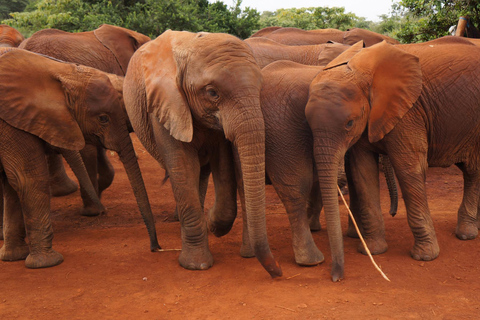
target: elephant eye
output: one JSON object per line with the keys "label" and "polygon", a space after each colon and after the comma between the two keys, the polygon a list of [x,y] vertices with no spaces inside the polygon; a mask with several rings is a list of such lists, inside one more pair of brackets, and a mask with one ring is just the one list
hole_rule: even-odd
{"label": "elephant eye", "polygon": [[354,122],[353,120],[349,120],[345,126],[346,129],[349,130],[353,127]]}
{"label": "elephant eye", "polygon": [[219,96],[216,90],[212,88],[208,88],[207,90],[207,94],[210,98],[214,99],[218,99],[219,97]]}
{"label": "elephant eye", "polygon": [[99,118],[98,117],[100,123],[105,124],[109,122],[109,117],[106,115],[100,115]]}

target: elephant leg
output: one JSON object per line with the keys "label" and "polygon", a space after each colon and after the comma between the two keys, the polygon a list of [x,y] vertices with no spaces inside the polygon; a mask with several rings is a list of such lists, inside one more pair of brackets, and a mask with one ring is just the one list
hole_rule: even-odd
{"label": "elephant leg", "polygon": [[458,212],[458,217],[456,231],[456,236],[462,240],[469,240],[474,239],[478,236],[477,211],[479,198],[480,176],[479,172],[474,168],[470,169],[463,163],[456,165],[462,170],[464,178],[464,190],[463,199]]}
{"label": "elephant leg", "polygon": [[211,172],[210,164],[204,166],[200,169],[199,190],[199,194],[200,200],[202,207],[203,212],[204,210],[204,205],[207,191],[208,187],[209,179]]}
{"label": "elephant leg", "polygon": [[[439,254],[439,248],[435,232],[428,205],[425,181],[426,181],[426,171],[428,167],[427,158],[427,148],[417,148],[413,146],[412,150],[421,150],[417,152],[404,150],[396,147],[395,155],[389,155],[399,183],[406,207],[407,215],[407,219],[415,239],[415,243],[410,253],[415,260],[420,260],[429,261],[435,259]],[[417,141],[426,141],[426,139],[417,139]]]}
{"label": "elephant leg", "polygon": [[[313,239],[306,210],[307,198],[310,193],[301,192],[294,186],[277,185],[273,178],[272,183],[276,190],[287,212],[292,232],[292,241],[295,258],[296,263],[303,266],[311,266],[319,264],[324,261],[324,256],[315,243]],[[301,184],[297,184],[297,187]]]}
{"label": "elephant leg", "polygon": [[159,153],[161,157],[164,161],[165,167],[169,175],[178,210],[181,227],[182,249],[179,258],[179,262],[181,266],[187,269],[198,270],[204,270],[210,268],[213,264],[213,258],[208,246],[207,229],[207,225],[200,198],[200,162],[198,156],[198,151],[190,144],[184,143],[173,138],[166,129],[155,121],[151,121]]}
{"label": "elephant leg", "polygon": [[[346,169],[350,201],[350,208],[361,231],[367,245],[372,254],[380,254],[385,252],[388,248],[385,238],[385,227],[380,205],[380,195],[378,161],[378,155],[357,144],[350,148],[349,152],[348,163]],[[358,237],[357,233],[350,219],[347,235],[351,237]],[[364,247],[360,244],[358,248],[359,252],[366,254]]]}
{"label": "elephant leg", "polygon": [[215,190],[215,202],[214,207],[209,210],[208,218],[208,225],[209,229],[215,236],[219,237],[228,233],[231,229],[237,215],[237,199],[236,195],[237,189],[232,148],[229,143],[220,143],[215,154],[213,154],[210,160],[214,184]]}
{"label": "elephant leg", "polygon": [[62,155],[54,152],[48,152],[47,157],[50,179],[50,187],[51,195],[55,197],[64,196],[70,194],[78,190],[78,184],[69,177],[66,172],[65,169]]}
{"label": "elephant leg", "polygon": [[[92,145],[86,145],[80,152],[91,181],[98,195],[99,194],[98,175],[98,161],[97,163],[98,156],[97,147]],[[81,195],[83,203],[83,208],[81,214],[85,216],[98,216],[103,212],[99,210],[97,205],[93,202],[82,187],[80,187]]]}
{"label": "elephant leg", "polygon": [[323,205],[321,198],[320,190],[319,186],[318,181],[313,183],[312,189],[309,196],[307,204],[307,213],[309,221],[310,231],[321,231],[321,226],[319,218]]}
{"label": "elephant leg", "polygon": [[[200,172],[199,193],[202,208],[203,211],[205,199],[208,187],[208,182],[210,175],[211,172],[210,165],[207,165],[202,167]],[[173,218],[175,221],[179,221],[178,207],[176,206],[174,211]]]}
{"label": "elephant leg", "polygon": [[97,157],[98,179],[98,186],[99,196],[101,196],[102,192],[109,187],[112,183],[115,175],[115,171],[106,153],[106,149],[101,147],[97,147]]}
{"label": "elephant leg", "polygon": [[3,230],[3,222],[4,212],[4,208],[3,183],[0,183],[0,240],[2,240],[4,239]]}
{"label": "elephant leg", "polygon": [[[266,153],[266,171],[274,187],[286,210],[290,223],[292,235],[292,242],[296,263],[303,266],[311,266],[319,264],[324,261],[324,256],[315,243],[310,229],[310,225],[307,212],[307,204],[308,200],[313,194],[318,195],[318,190],[313,191],[313,157],[301,154],[301,150],[283,150],[270,144]],[[285,166],[285,159],[290,159],[291,162],[289,166]]]}
{"label": "elephant leg", "polygon": [[14,189],[10,186],[6,180],[6,177],[2,174],[3,199],[5,204],[4,217],[4,244],[0,251],[0,259],[4,261],[9,261],[24,260],[30,253],[29,248],[25,240],[26,236],[22,210],[18,196]]}
{"label": "elephant leg", "polygon": [[[50,219],[50,204],[49,173],[44,148],[43,141],[25,132],[24,135],[17,137],[19,141],[23,141],[23,144],[11,144],[8,151],[2,150],[2,162],[4,166],[9,185],[15,190],[21,204],[26,233],[29,241],[29,248],[30,254],[27,256],[25,264],[28,268],[39,268],[55,266],[63,262],[63,256],[59,253],[52,249],[53,230]],[[6,214],[10,214],[7,209]]]}

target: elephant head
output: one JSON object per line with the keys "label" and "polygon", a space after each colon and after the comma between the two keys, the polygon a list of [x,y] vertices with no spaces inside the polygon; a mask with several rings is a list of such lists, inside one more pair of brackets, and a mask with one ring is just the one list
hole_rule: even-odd
{"label": "elephant head", "polygon": [[332,255],[332,279],[336,281],[343,277],[344,269],[343,246],[336,185],[337,179],[338,165],[347,150],[351,146],[365,133],[371,143],[376,143],[392,130],[401,118],[408,112],[420,95],[422,88],[422,75],[418,58],[384,42],[362,50],[360,46],[354,46],[332,61],[311,83],[308,103],[305,110],[307,120],[312,130],[314,139],[314,154],[326,216],[328,233]]}
{"label": "elephant head", "polygon": [[[238,152],[245,187],[246,209],[251,242],[258,259],[272,276],[280,276],[281,272],[270,251],[266,233],[265,210],[265,133],[263,117],[260,107],[260,92],[262,81],[261,73],[249,48],[243,41],[226,34],[219,34],[167,31],[156,39],[143,46],[132,57],[125,81],[124,90],[126,107],[135,132],[140,134],[150,127],[148,120],[154,121],[169,131],[172,137],[185,143],[195,143],[194,134],[195,128],[200,127],[223,132],[226,138],[231,141]],[[155,142],[155,137],[150,133],[150,139],[147,143]]]}
{"label": "elephant head", "polygon": [[18,47],[20,44],[24,39],[23,35],[18,31],[14,28],[7,25],[1,24],[0,27],[0,47]]}
{"label": "elephant head", "polygon": [[5,103],[0,112],[0,117],[12,126],[34,134],[56,148],[74,150],[81,150],[86,143],[103,146],[117,152],[125,167],[139,204],[141,212],[149,232],[152,252],[159,248],[156,236],[155,226],[148,199],[129,134],[124,109],[121,88],[122,79],[114,75],[110,75],[96,69],[56,60],[20,49],[12,49],[3,55],[1,71],[2,77],[2,99]]}

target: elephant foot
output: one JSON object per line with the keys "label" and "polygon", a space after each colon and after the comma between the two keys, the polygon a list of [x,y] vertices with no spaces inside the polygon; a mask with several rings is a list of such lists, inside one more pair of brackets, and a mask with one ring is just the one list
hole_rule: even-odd
{"label": "elephant foot", "polygon": [[456,235],[458,239],[463,240],[471,240],[476,238],[478,234],[478,229],[479,229],[477,220],[473,223],[471,223],[463,222],[458,224],[456,230]]}
{"label": "elephant foot", "polygon": [[410,252],[411,255],[413,259],[423,261],[430,261],[438,257],[439,253],[439,247],[437,242],[435,238],[434,243],[429,243],[421,245],[420,245],[416,243]]}
{"label": "elephant foot", "polygon": [[213,258],[209,250],[204,248],[197,248],[193,249],[182,249],[179,258],[179,264],[186,269],[193,270],[206,270],[210,268],[213,264]]}
{"label": "elephant foot", "polygon": [[50,188],[51,194],[52,196],[57,197],[68,195],[78,190],[78,184],[67,176],[64,176],[66,177],[55,179],[53,179],[50,183]]}
{"label": "elephant foot", "polygon": [[233,225],[234,224],[225,224],[213,223],[209,222],[208,225],[208,229],[217,237],[221,237],[227,234],[231,229]]}
{"label": "elephant foot", "polygon": [[311,231],[320,231],[321,229],[321,224],[318,218],[319,217],[311,217],[309,220],[309,226]]}
{"label": "elephant foot", "polygon": [[16,246],[13,248],[9,248],[4,244],[2,248],[0,248],[0,260],[5,261],[12,261],[25,260],[29,254],[30,253],[28,245],[26,243],[23,245]]}
{"label": "elephant foot", "polygon": [[[365,242],[369,250],[372,255],[376,255],[384,253],[387,251],[388,247],[386,240],[384,238],[374,239],[364,238]],[[367,255],[367,252],[362,243],[360,243],[357,248],[358,252],[363,253],[361,254]],[[358,239],[358,234],[357,237]]]}
{"label": "elephant foot", "polygon": [[90,205],[82,208],[81,215],[86,216],[91,216],[89,217],[97,216],[101,214],[105,213],[105,209],[98,208],[98,207],[94,205]]}
{"label": "elephant foot", "polygon": [[64,261],[63,256],[55,250],[51,249],[46,252],[34,253],[33,255],[32,253],[27,256],[25,263],[26,267],[34,269],[39,268],[43,268],[52,267],[58,265]]}
{"label": "elephant foot", "polygon": [[234,221],[216,221],[209,218],[207,222],[208,229],[217,237],[221,237],[227,234],[231,229]]}
{"label": "elephant foot", "polygon": [[324,256],[322,252],[314,245],[313,247],[308,250],[295,250],[294,248],[295,254],[295,261],[298,265],[303,266],[315,266],[324,262]]}
{"label": "elephant foot", "polygon": [[[347,232],[346,230],[346,235],[351,238],[355,238],[358,239],[359,237],[358,233],[352,221],[351,222],[351,218],[349,218]],[[357,225],[362,235],[363,237],[364,235],[363,225],[360,223],[359,223],[358,219],[356,220],[357,224]]]}

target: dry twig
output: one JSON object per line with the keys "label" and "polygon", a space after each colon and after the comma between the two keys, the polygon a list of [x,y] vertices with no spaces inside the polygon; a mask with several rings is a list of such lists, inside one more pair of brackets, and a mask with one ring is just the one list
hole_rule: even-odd
{"label": "dry twig", "polygon": [[354,217],[347,203],[346,202],[344,197],[338,185],[337,188],[342,199],[348,211],[350,218],[351,218],[356,230],[363,245],[367,253],[375,268],[379,271],[383,278],[387,280],[387,281],[391,281],[390,280],[383,272],[374,260],[372,255],[365,242],[358,227]]}
{"label": "dry twig", "polygon": [[296,312],[296,311],[290,308],[285,307],[277,305],[276,306],[276,307],[291,311],[292,312]]}

